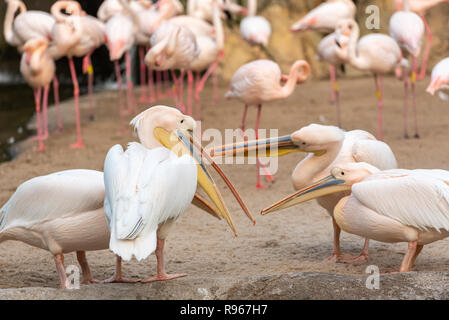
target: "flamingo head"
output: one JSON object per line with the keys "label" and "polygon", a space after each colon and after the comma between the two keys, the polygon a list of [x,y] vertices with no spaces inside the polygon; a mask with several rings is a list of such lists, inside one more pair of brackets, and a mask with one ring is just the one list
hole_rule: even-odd
{"label": "flamingo head", "polygon": [[125,49],[124,50],[125,42],[123,39],[118,39],[114,41],[112,41],[108,39],[107,43],[106,43],[109,50],[110,60],[113,61],[120,59],[124,53]]}
{"label": "flamingo head", "polygon": [[48,47],[48,41],[44,38],[34,38],[29,40],[24,44],[23,49],[24,54],[26,63],[30,63],[32,55],[38,50],[40,50],[45,51]]}

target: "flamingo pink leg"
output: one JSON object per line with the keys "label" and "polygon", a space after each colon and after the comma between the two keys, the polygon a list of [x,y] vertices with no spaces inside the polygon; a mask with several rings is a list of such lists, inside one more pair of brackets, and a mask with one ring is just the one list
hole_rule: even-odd
{"label": "flamingo pink leg", "polygon": [[163,98],[162,90],[161,85],[162,87],[162,82],[161,75],[162,77],[161,71],[156,71],[156,89],[157,99],[159,99]]}
{"label": "flamingo pink leg", "polygon": [[179,103],[178,88],[178,78],[177,78],[175,70],[171,70],[171,72],[173,80],[173,86],[172,91],[173,89],[172,96],[174,100],[176,105],[180,104]]}
{"label": "flamingo pink leg", "polygon": [[56,75],[53,78],[53,88],[54,98],[57,116],[57,118],[58,132],[62,131],[63,128],[62,115],[59,100],[59,83],[57,78]]}
{"label": "flamingo pink leg", "polygon": [[83,73],[87,73],[88,75],[88,91],[89,105],[90,113],[89,118],[91,121],[94,120],[94,108],[93,87],[93,78],[94,72],[90,57],[93,52],[93,50],[87,54],[83,59]]}
{"label": "flamingo pink leg", "polygon": [[117,59],[114,62],[116,77],[118,86],[119,98],[119,104],[120,124],[120,132],[122,135],[125,131],[123,115],[127,114],[124,108],[123,98],[122,85],[122,81],[119,63]]}
{"label": "flamingo pink leg", "polygon": [[41,151],[45,150],[45,147],[42,140],[42,130],[41,119],[40,106],[41,94],[42,88],[37,88],[39,89],[34,89],[34,96],[36,112],[37,128],[37,133],[38,147],[34,150],[37,151]]}
{"label": "flamingo pink leg", "polygon": [[[262,165],[262,164],[259,158],[257,158],[257,181],[256,188],[258,189],[262,189],[267,188],[267,187],[261,184],[260,177],[260,168]],[[260,122],[262,106],[260,103],[258,106],[258,110],[256,124],[255,130],[256,140],[259,138],[258,133]]]}
{"label": "flamingo pink leg", "polygon": [[408,131],[408,102],[409,90],[408,86],[409,84],[409,80],[406,67],[404,67],[403,70],[403,74],[402,74],[404,82],[404,138],[407,139],[409,138]]}
{"label": "flamingo pink leg", "polygon": [[200,90],[198,89],[201,78],[201,76],[200,72],[196,72],[195,81],[195,93],[194,93],[196,109],[196,119],[200,120],[200,111],[201,107],[200,102],[200,98],[199,96]]}
{"label": "flamingo pink leg", "polygon": [[383,132],[382,119],[383,99],[383,75],[379,74],[374,74],[376,89],[376,95],[378,103],[378,126],[377,139],[379,140],[383,140]]}
{"label": "flamingo pink leg", "polygon": [[168,70],[164,70],[163,74],[164,88],[164,96],[166,97],[170,97],[172,93],[170,86],[169,79],[169,72]]}
{"label": "flamingo pink leg", "polygon": [[[260,189],[261,188],[266,188],[265,186],[261,185],[260,180],[260,167],[264,168],[265,174],[265,179],[269,182],[273,182],[274,178],[264,164],[257,158],[258,180],[256,187]],[[248,105],[245,104],[245,107],[242,119],[241,128],[241,134],[245,141],[247,138],[244,132],[245,130],[245,126],[248,108]],[[256,126],[256,139],[258,139],[258,130],[260,121],[261,111],[261,105],[259,105],[258,108],[258,114]]]}
{"label": "flamingo pink leg", "polygon": [[411,86],[412,98],[412,102],[414,117],[415,134],[414,137],[418,139],[419,137],[417,117],[416,99],[415,95],[416,83],[417,65],[417,61],[416,57],[412,57],[412,73]]}
{"label": "flamingo pink leg", "polygon": [[72,81],[74,89],[75,112],[76,125],[77,137],[77,142],[71,145],[71,148],[81,148],[84,146],[82,141],[81,134],[80,114],[79,105],[79,86],[76,74],[75,66],[74,65],[73,59],[71,56],[69,59],[69,65],[71,73]]}
{"label": "flamingo pink leg", "polygon": [[45,140],[48,139],[49,134],[48,131],[48,118],[47,113],[48,101],[49,89],[49,85],[48,85],[44,87],[43,102],[43,114],[42,112],[43,121],[42,125],[43,129],[43,134],[41,140]]}
{"label": "flamingo pink leg", "polygon": [[330,64],[329,67],[330,76],[331,84],[331,100],[334,104],[336,109],[337,115],[337,123],[340,128],[341,126],[341,115],[339,97],[339,88],[337,80],[337,77],[336,66]]}
{"label": "flamingo pink leg", "polygon": [[147,67],[148,81],[149,100],[148,102],[154,102],[156,101],[154,89],[154,84],[153,71],[151,68]]}
{"label": "flamingo pink leg", "polygon": [[180,76],[178,80],[179,86],[179,90],[178,95],[179,93],[179,98],[180,104],[179,102],[179,107],[182,113],[184,113],[186,112],[186,108],[183,101],[183,88],[185,71],[183,70],[182,69]]}
{"label": "flamingo pink leg", "polygon": [[141,95],[139,99],[139,102],[144,102],[148,101],[146,91],[146,80],[145,76],[146,68],[144,61],[145,50],[143,46],[139,46],[139,50],[140,70],[140,79]]}
{"label": "flamingo pink leg", "polygon": [[336,98],[335,95],[335,85],[334,85],[336,78],[336,68],[334,65],[330,64],[329,65],[329,70],[331,86],[331,102],[334,103]]}
{"label": "flamingo pink leg", "polygon": [[193,78],[193,73],[190,69],[187,73],[188,77],[188,93],[187,110],[187,114],[191,116],[192,116],[192,96]]}
{"label": "flamingo pink leg", "polygon": [[426,75],[426,72],[427,62],[429,58],[431,47],[433,36],[432,32],[429,25],[428,25],[427,21],[423,15],[421,15],[421,19],[423,20],[425,28],[427,34],[427,38],[423,55],[420,72],[417,78],[418,80],[422,80]]}
{"label": "flamingo pink leg", "polygon": [[212,75],[213,85],[213,102],[216,103],[217,103],[219,98],[218,85],[218,74],[216,69],[215,68]]}
{"label": "flamingo pink leg", "polygon": [[138,111],[137,108],[133,92],[133,86],[131,74],[131,61],[129,52],[128,50],[125,54],[126,70],[127,91],[127,104],[128,112],[131,113],[137,114]]}

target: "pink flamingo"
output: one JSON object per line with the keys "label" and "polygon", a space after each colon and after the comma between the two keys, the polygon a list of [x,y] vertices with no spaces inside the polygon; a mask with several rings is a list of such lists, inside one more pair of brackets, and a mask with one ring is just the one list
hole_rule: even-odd
{"label": "pink flamingo", "polygon": [[[183,100],[183,81],[186,70],[190,70],[191,63],[197,58],[200,53],[195,35],[187,28],[165,21],[155,31],[151,38],[151,49],[146,53],[145,60],[146,65],[155,70],[172,70],[172,76],[174,80],[177,91],[177,101],[178,107],[184,114],[186,109]],[[177,77],[174,70],[180,69],[180,76]]]}
{"label": "pink flamingo", "polygon": [[[220,15],[221,12],[217,1],[213,0],[214,9],[212,14],[214,15],[213,20],[215,31],[215,39],[209,36],[197,36],[196,39],[200,52],[198,56],[190,65],[190,69],[188,73],[189,94],[191,91],[193,80],[192,71],[196,72],[196,86],[195,91],[196,113],[197,120],[200,118],[200,99],[199,95],[203,88],[210,74],[214,73],[220,61],[224,55],[224,35],[222,23]],[[188,114],[192,115],[191,101],[189,98],[188,103]],[[206,73],[201,77],[199,73],[207,69]]]}
{"label": "pink flamingo", "polygon": [[[82,11],[78,2],[74,1],[56,1],[51,8],[51,12],[56,21],[53,27],[51,36],[52,40],[49,50],[50,54],[55,58],[66,56],[68,57],[72,80],[74,89],[75,111],[77,138],[77,142],[71,145],[72,148],[79,148],[83,147],[81,132],[79,105],[79,85],[73,60],[73,56],[80,57],[84,57],[83,62],[83,71],[88,73],[90,104],[90,118],[93,119],[93,99],[92,95],[93,75],[93,70],[90,59],[90,56],[95,49],[104,43],[104,24],[99,20],[93,17],[85,15]],[[68,12],[67,8],[76,6],[76,10],[69,12],[72,15],[66,15],[61,12],[64,8]]]}
{"label": "pink flamingo", "polygon": [[[412,93],[412,102],[414,114],[415,132],[414,138],[419,138],[417,118],[415,92],[415,85],[417,73],[417,58],[419,55],[421,50],[421,46],[424,34],[424,24],[421,18],[416,13],[409,11],[408,0],[404,1],[404,11],[398,11],[390,18],[390,34],[396,41],[403,50],[405,52],[411,55],[412,59],[411,91]],[[404,66],[402,73],[404,84],[405,95],[404,98],[404,137],[408,139],[408,90],[409,80],[407,68]]]}
{"label": "pink flamingo", "polygon": [[[19,0],[5,0],[7,4],[3,30],[5,39],[7,43],[18,48],[19,52],[23,52],[23,46],[28,41],[35,38],[45,38],[51,41],[51,31],[56,20],[48,13],[41,11],[27,11],[25,4]],[[59,132],[63,128],[61,111],[59,104],[59,85],[56,74],[53,79],[53,84],[55,104],[57,112],[57,118],[58,128]],[[14,19],[14,15],[17,10],[21,11]]]}
{"label": "pink flamingo", "polygon": [[[431,94],[434,95],[436,91],[443,90],[449,90],[449,57],[440,61],[433,69],[431,76],[431,81],[426,91]],[[447,95],[446,95],[441,92],[440,96],[442,99],[447,101],[448,99]]]}
{"label": "pink flamingo", "polygon": [[[261,59],[246,64],[242,66],[236,71],[232,77],[230,87],[224,97],[228,99],[238,99],[245,104],[241,127],[242,133],[244,135],[246,118],[249,105],[258,105],[258,110],[255,131],[256,139],[258,139],[258,132],[260,121],[262,106],[263,103],[286,98],[292,94],[296,84],[300,84],[306,80],[310,73],[310,66],[305,60],[299,60],[294,63],[291,68],[288,76],[282,74],[279,66],[274,61]],[[261,184],[260,177],[260,168],[262,164],[258,158],[257,167],[258,172],[256,188],[260,189],[266,187]],[[264,166],[266,173],[265,177],[267,181],[271,181],[275,180]],[[286,84],[282,86],[280,81],[286,81]]]}
{"label": "pink flamingo", "polygon": [[256,16],[257,10],[257,0],[248,0],[248,15],[241,21],[240,26],[240,33],[243,39],[247,42],[252,45],[258,45],[266,47],[268,44],[271,34],[271,26],[268,20],[261,16]]}
{"label": "pink flamingo", "polygon": [[349,37],[347,49],[337,47],[337,53],[341,59],[348,56],[349,62],[353,67],[363,71],[369,71],[373,73],[375,82],[378,105],[378,127],[377,138],[381,141],[383,136],[382,127],[383,91],[383,74],[390,72],[401,66],[408,65],[402,54],[400,47],[392,37],[384,34],[369,34],[363,37],[358,41],[360,32],[359,27],[355,21],[351,19],[348,19],[339,21],[336,28],[338,42],[341,35]]}
{"label": "pink flamingo", "polygon": [[341,58],[337,55],[337,47],[343,48],[347,48],[347,44],[348,38],[343,36],[340,37],[339,42],[336,41],[336,33],[332,33],[322,39],[318,46],[317,51],[317,58],[322,61],[326,61],[329,65],[329,69],[331,86],[331,100],[335,105],[337,113],[337,122],[339,127],[341,127],[341,116],[339,98],[339,86],[337,80],[337,68],[339,67],[344,68],[344,64],[348,63],[348,56]]}
{"label": "pink flamingo", "polygon": [[[48,45],[48,41],[43,38],[34,38],[27,41],[22,47],[23,52],[20,64],[20,71],[29,85],[33,88],[34,92],[35,105],[36,109],[37,129],[38,134],[37,139],[39,142],[38,146],[36,150],[41,151],[45,149],[43,142],[48,131],[47,124],[47,111],[49,84],[51,83],[55,73],[55,65],[54,61],[47,51]],[[43,103],[43,118],[41,115],[41,98],[42,88],[44,88]]]}
{"label": "pink flamingo", "polygon": [[[424,25],[427,35],[427,39],[422,60],[419,74],[417,77],[418,80],[422,80],[426,74],[426,68],[428,60],[430,54],[431,46],[433,35],[429,25],[425,17],[426,11],[435,6],[439,4],[444,2],[449,3],[449,0],[408,0],[411,11],[416,13],[420,16],[423,21]],[[404,4],[404,0],[395,0],[395,6],[396,10],[404,10],[405,6]]]}
{"label": "pink flamingo", "polygon": [[311,10],[308,14],[292,25],[290,31],[295,32],[309,30],[313,30],[323,32],[333,32],[338,22],[343,19],[355,19],[356,7],[352,0],[328,0],[327,2],[323,3]]}
{"label": "pink flamingo", "polygon": [[[137,113],[136,103],[134,98],[132,81],[131,76],[131,60],[129,51],[135,43],[135,37],[139,28],[138,19],[136,15],[125,0],[120,0],[123,6],[124,11],[116,14],[106,22],[106,44],[109,50],[110,60],[114,62],[117,81],[118,83],[121,126],[121,130],[124,131],[123,115],[127,113]],[[122,81],[119,60],[125,54],[125,63],[127,87],[127,111],[124,111],[122,93]]]}
{"label": "pink flamingo", "polygon": [[[213,4],[214,0],[187,0],[187,15],[209,22],[213,22]],[[221,9],[229,12],[235,14],[247,15],[248,10],[246,8],[239,5],[230,0],[217,0],[219,5]],[[221,14],[221,18],[225,18],[226,14]]]}

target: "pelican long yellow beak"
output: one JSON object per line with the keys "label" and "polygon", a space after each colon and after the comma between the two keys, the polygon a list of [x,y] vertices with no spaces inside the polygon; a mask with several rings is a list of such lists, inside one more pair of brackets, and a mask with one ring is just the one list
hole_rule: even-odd
{"label": "pelican long yellow beak", "polygon": [[[202,157],[204,157],[209,161],[212,166],[223,179],[230,189],[246,214],[254,224],[255,220],[242,200],[234,187],[226,176],[215,163],[206,153],[202,147],[195,142],[190,133],[179,129],[175,131],[171,132],[159,127],[154,129],[154,135],[161,144],[172,151],[179,156],[188,154],[194,158],[197,163],[198,171],[198,183],[212,202],[212,204],[203,198],[196,197],[193,202],[207,212],[220,218],[224,218],[237,237],[237,231],[229,211],[218,188],[206,167]],[[199,148],[201,156],[198,154],[197,149]]]}
{"label": "pelican long yellow beak", "polygon": [[[291,135],[287,135],[279,137],[255,140],[238,142],[231,144],[215,147],[208,150],[207,151],[211,157],[228,156],[237,156],[242,155],[246,157],[273,157],[286,155],[293,152],[310,152],[312,151],[305,151],[293,142]],[[325,153],[324,149],[317,151],[313,151],[315,155],[319,156]]]}
{"label": "pelican long yellow beak", "polygon": [[331,175],[325,178],[324,178],[313,184],[294,193],[264,209],[261,212],[262,215],[275,211],[283,209],[320,197],[338,192],[350,190],[351,188],[350,186],[346,185],[344,180],[338,179]]}

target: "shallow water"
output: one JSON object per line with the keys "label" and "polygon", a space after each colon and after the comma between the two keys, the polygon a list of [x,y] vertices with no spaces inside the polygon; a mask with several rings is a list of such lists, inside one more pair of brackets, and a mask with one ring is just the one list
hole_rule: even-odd
{"label": "shallow water", "polygon": [[[34,133],[26,128],[28,122],[34,114],[35,108],[32,88],[25,84],[19,84],[0,84],[0,162],[11,160],[12,156],[10,149],[11,145],[28,137]],[[72,94],[72,90],[70,85],[60,84],[60,101],[69,98]],[[54,103],[52,90],[50,90],[49,99],[49,106]]]}

